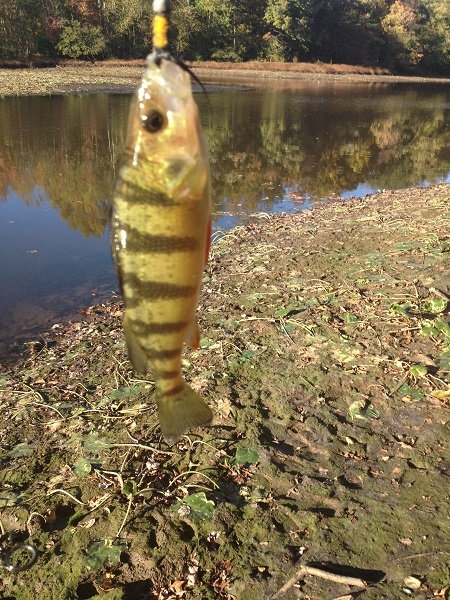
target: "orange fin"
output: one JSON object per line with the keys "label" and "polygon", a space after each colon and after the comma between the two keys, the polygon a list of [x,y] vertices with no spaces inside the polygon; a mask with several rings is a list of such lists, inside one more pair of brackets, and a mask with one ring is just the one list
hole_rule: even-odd
{"label": "orange fin", "polygon": [[209,256],[211,243],[212,223],[211,218],[210,216],[207,228],[206,250],[205,257],[205,266],[208,262]]}
{"label": "orange fin", "polygon": [[211,410],[204,400],[185,383],[183,383],[183,390],[175,397],[168,397],[157,398],[158,414],[162,433],[167,443],[172,444],[176,443],[184,433],[195,427],[210,425],[213,415]]}
{"label": "orange fin", "polygon": [[186,344],[192,348],[195,349],[199,348],[200,342],[200,332],[198,324],[196,320],[194,320],[188,331],[186,338]]}

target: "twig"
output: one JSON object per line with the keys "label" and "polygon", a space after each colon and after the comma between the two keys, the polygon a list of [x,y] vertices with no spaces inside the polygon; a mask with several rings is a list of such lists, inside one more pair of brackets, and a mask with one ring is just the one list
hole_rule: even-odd
{"label": "twig", "polygon": [[169,488],[180,478],[186,475],[190,474],[194,474],[199,475],[206,478],[208,481],[212,483],[215,488],[219,489],[219,486],[207,475],[199,471],[192,470],[188,470],[179,474],[174,478],[171,480],[167,487]]}
{"label": "twig", "polygon": [[121,525],[116,535],[116,538],[118,538],[124,527],[130,511],[133,498],[132,494],[129,495],[129,500],[126,513]]}
{"label": "twig", "polygon": [[114,443],[116,444],[111,444],[111,447],[132,447],[153,451],[153,452],[168,455],[172,455],[176,454],[176,452],[170,451],[164,451],[153,446],[144,445],[139,443],[135,443],[131,444],[127,443]]}
{"label": "twig", "polygon": [[295,585],[298,581],[306,575],[311,575],[325,579],[334,582],[362,588],[365,588],[367,584],[361,579],[347,576],[343,576],[316,568],[303,565],[295,575],[273,595],[271,596],[271,600],[276,600],[282,597],[282,595]]}
{"label": "twig", "polygon": [[431,552],[421,553],[410,555],[405,556],[394,559],[394,562],[398,562],[404,560],[411,560],[413,559],[426,557],[436,555],[450,555],[450,553],[445,551],[433,551]]}
{"label": "twig", "polygon": [[71,499],[77,503],[82,506],[86,506],[86,503],[83,502],[79,500],[74,496],[68,492],[62,489],[55,489],[47,493],[47,496],[49,496],[56,493],[61,493],[66,495],[71,498]]}
{"label": "twig", "polygon": [[55,411],[63,420],[67,420],[66,419],[62,413],[59,410],[52,406],[44,403],[36,402],[35,401],[35,405],[50,409],[51,410]]}

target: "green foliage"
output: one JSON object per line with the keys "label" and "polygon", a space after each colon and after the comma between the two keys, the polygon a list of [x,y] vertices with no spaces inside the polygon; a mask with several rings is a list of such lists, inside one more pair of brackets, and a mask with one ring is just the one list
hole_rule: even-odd
{"label": "green foliage", "polygon": [[315,3],[312,19],[312,40],[310,58],[319,59],[324,62],[356,64],[379,64],[384,43],[381,22],[382,15],[387,9],[386,3],[375,0],[323,0]]}
{"label": "green foliage", "polygon": [[84,561],[89,568],[93,570],[98,570],[109,564],[113,564],[119,561],[121,552],[126,548],[125,542],[109,539],[105,539],[92,543],[83,554],[84,554]]}
{"label": "green foliage", "polygon": [[3,508],[20,504],[21,500],[21,495],[20,495],[12,490],[4,490],[0,492],[0,508]]}
{"label": "green foliage", "polygon": [[438,362],[439,370],[449,372],[450,370],[450,348],[448,348],[440,355]]}
{"label": "green foliage", "polygon": [[78,21],[72,21],[64,27],[59,41],[57,45],[58,51],[63,55],[72,58],[94,59],[103,53],[106,47],[106,42],[100,27],[82,24]]}
{"label": "green foliage", "polygon": [[83,477],[87,475],[91,472],[92,468],[90,461],[85,458],[81,457],[74,463],[73,469],[75,473],[78,477]]}
{"label": "green foliage", "polygon": [[349,405],[349,414],[352,421],[359,419],[367,420],[379,418],[379,412],[372,404],[368,403],[364,400],[358,400]]}
{"label": "green foliage", "polygon": [[[171,42],[174,50],[188,59],[201,60],[237,61],[260,59],[272,61],[300,60],[381,66],[402,70],[417,70],[450,74],[450,13],[447,0],[248,0],[172,0]],[[142,58],[151,49],[151,3],[147,0],[119,0],[99,2],[77,2],[73,0],[13,0],[0,0],[0,58],[26,56],[37,53],[52,54],[92,60],[97,57]]]}
{"label": "green foliage", "polygon": [[417,33],[417,15],[412,5],[404,3],[402,0],[396,0],[390,7],[388,12],[381,22],[382,28],[385,33],[390,56],[394,66],[407,68],[413,65],[417,65],[423,56],[419,39]]}
{"label": "green foliage", "polygon": [[411,318],[416,311],[416,306],[408,302],[403,304],[399,304],[394,302],[390,304],[389,308],[392,313],[400,317],[404,317]]}
{"label": "green foliage", "polygon": [[112,445],[108,439],[101,437],[96,433],[86,435],[83,439],[83,445],[86,453],[93,455],[97,455],[111,447]]}
{"label": "green foliage", "polygon": [[255,450],[248,448],[243,447],[239,447],[236,451],[235,457],[232,459],[231,463],[238,466],[241,465],[249,465],[256,464],[260,459],[259,453]]}
{"label": "green foliage", "polygon": [[412,387],[405,383],[398,389],[399,394],[403,397],[409,397],[414,400],[419,400],[423,398],[424,394],[420,389],[417,389]]}
{"label": "green foliage", "polygon": [[112,390],[109,394],[109,398],[116,400],[122,400],[133,397],[139,394],[142,390],[142,386],[126,386],[120,389]]}
{"label": "green foliage", "polygon": [[34,446],[30,445],[26,442],[24,442],[16,445],[13,449],[8,452],[8,455],[13,458],[23,457],[30,456],[34,451]]}
{"label": "green foliage", "polygon": [[43,36],[41,17],[41,5],[33,0],[0,0],[0,57],[28,56],[37,52],[40,38]]}
{"label": "green foliage", "polygon": [[182,502],[178,502],[172,507],[172,511],[179,515],[181,517],[196,521],[208,520],[212,518],[215,506],[213,501],[207,500],[205,492],[199,492],[186,496]]}
{"label": "green foliage", "polygon": [[409,370],[410,374],[414,377],[423,377],[427,375],[428,371],[427,367],[422,365],[412,365]]}
{"label": "green foliage", "polygon": [[430,298],[424,302],[424,310],[430,313],[434,314],[438,314],[446,310],[448,303],[446,299],[440,298]]}
{"label": "green foliage", "polygon": [[311,36],[312,4],[310,0],[292,0],[289,2],[281,2],[278,0],[268,0],[264,16],[264,20],[269,28],[269,30],[265,37],[267,44],[265,51],[266,57],[270,60],[291,60],[294,54],[305,60],[311,41]]}
{"label": "green foliage", "polygon": [[124,485],[122,491],[123,494],[129,496],[135,496],[138,494],[138,490],[136,482],[133,480],[128,480]]}
{"label": "green foliage", "polygon": [[448,0],[422,0],[418,4],[417,10],[419,27],[418,34],[423,51],[422,64],[425,68],[433,69],[442,72],[449,72],[450,58],[450,13],[448,4]]}

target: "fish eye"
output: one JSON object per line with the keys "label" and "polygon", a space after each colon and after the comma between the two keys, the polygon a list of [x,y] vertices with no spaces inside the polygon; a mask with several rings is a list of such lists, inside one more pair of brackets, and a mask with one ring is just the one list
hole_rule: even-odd
{"label": "fish eye", "polygon": [[157,110],[151,110],[143,119],[143,127],[150,133],[155,133],[161,130],[165,124],[165,120],[163,115]]}

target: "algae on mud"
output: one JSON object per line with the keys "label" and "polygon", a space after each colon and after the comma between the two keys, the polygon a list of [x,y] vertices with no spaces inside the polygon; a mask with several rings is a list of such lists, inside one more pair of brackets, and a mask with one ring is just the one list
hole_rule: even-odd
{"label": "algae on mud", "polygon": [[[165,446],[157,428],[150,380],[136,380],[128,363],[121,328],[122,307],[119,299],[90,309],[82,322],[62,324],[33,345],[23,361],[0,375],[2,416],[0,518],[7,529],[22,529],[42,553],[35,567],[26,573],[5,576],[0,591],[15,600],[91,598],[206,598],[269,599],[305,564],[370,580],[364,590],[306,575],[284,593],[284,598],[330,599],[354,592],[366,600],[444,597],[450,584],[448,538],[449,515],[450,331],[449,314],[450,184],[430,187],[385,192],[360,200],[333,203],[297,215],[267,216],[224,235],[214,246],[206,274],[199,314],[203,338],[200,350],[186,352],[185,367],[192,385],[215,406],[214,427],[184,438],[176,447]],[[419,588],[408,588],[411,581],[419,582]]]}

